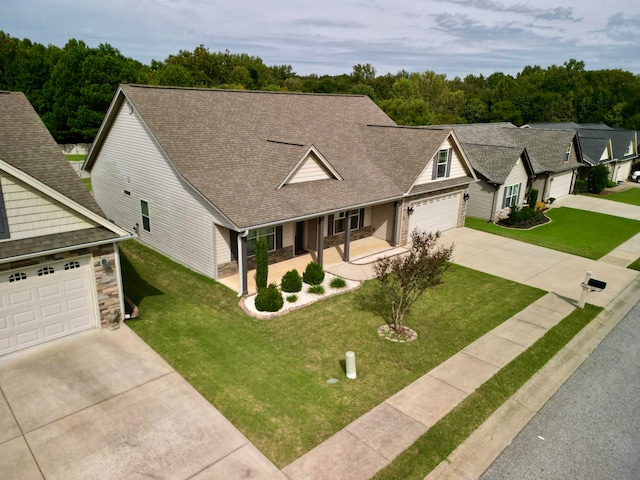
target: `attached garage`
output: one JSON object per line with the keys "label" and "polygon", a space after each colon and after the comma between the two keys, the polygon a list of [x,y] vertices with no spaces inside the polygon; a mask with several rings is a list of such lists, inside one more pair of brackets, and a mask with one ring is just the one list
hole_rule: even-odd
{"label": "attached garage", "polygon": [[6,271],[0,273],[0,355],[6,354],[99,326],[99,317],[91,256],[84,256]]}
{"label": "attached garage", "polygon": [[626,162],[619,162],[616,167],[615,177],[612,181],[618,182],[627,180],[631,174],[632,161],[628,161]]}
{"label": "attached garage", "polygon": [[426,199],[414,202],[409,205],[413,212],[409,217],[409,232],[412,232],[416,228],[427,232],[444,231],[457,227],[461,200],[461,192]]}
{"label": "attached garage", "polygon": [[547,197],[548,198],[559,198],[566,195],[570,194],[571,185],[573,177],[573,171],[571,171],[555,175],[551,179],[551,183]]}

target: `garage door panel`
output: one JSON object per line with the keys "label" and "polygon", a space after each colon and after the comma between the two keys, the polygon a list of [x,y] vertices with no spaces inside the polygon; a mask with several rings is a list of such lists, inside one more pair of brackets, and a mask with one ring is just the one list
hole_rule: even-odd
{"label": "garage door panel", "polygon": [[[92,270],[88,258],[79,258],[78,268],[64,270],[65,261],[54,262],[47,266],[40,265],[24,268],[19,271],[25,274],[20,281],[8,282],[11,272],[4,272],[0,280],[0,355],[12,352],[97,326],[97,319],[95,291],[91,280]],[[48,273],[39,276],[43,271]]]}
{"label": "garage door panel", "polygon": [[549,198],[559,198],[566,195],[570,193],[570,189],[572,177],[572,172],[563,174],[552,177],[551,187],[549,193]]}
{"label": "garage door panel", "polygon": [[411,232],[416,228],[428,232],[443,231],[448,230],[457,226],[460,201],[460,194],[458,193],[433,198],[412,204],[413,208],[413,213],[409,218],[409,231]]}

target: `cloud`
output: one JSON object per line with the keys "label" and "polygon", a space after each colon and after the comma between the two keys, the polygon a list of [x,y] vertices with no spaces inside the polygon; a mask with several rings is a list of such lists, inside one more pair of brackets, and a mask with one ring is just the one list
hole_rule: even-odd
{"label": "cloud", "polygon": [[454,5],[486,11],[504,13],[513,13],[533,17],[538,19],[576,22],[580,20],[574,16],[572,8],[564,7],[559,7],[543,9],[534,7],[523,3],[507,4],[491,0],[434,0],[443,3],[449,3]]}
{"label": "cloud", "polygon": [[289,22],[290,24],[324,28],[332,28],[355,29],[360,29],[365,28],[365,25],[361,23],[351,21],[335,20],[328,19],[306,18],[308,19],[293,20]]}
{"label": "cloud", "polygon": [[640,13],[627,18],[624,12],[619,12],[612,15],[608,18],[606,30],[605,30],[607,37],[617,42],[629,43],[633,43],[637,46],[640,39],[640,32],[639,28],[640,22]]}

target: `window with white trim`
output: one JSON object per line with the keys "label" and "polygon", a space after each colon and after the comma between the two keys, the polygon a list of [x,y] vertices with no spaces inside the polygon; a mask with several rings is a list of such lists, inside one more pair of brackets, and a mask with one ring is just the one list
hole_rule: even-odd
{"label": "window with white trim", "polygon": [[518,204],[518,197],[520,186],[520,184],[514,184],[516,185],[511,185],[505,188],[505,192],[504,199],[503,208],[510,207]]}
{"label": "window with white trim", "polygon": [[38,268],[37,275],[40,276],[44,276],[53,274],[55,271],[53,267],[43,267],[39,269]]}
{"label": "window with white trim", "polygon": [[147,201],[141,200],[140,202],[141,208],[141,212],[143,229],[148,232],[150,232],[150,221],[149,206]]}
{"label": "window with white trim", "polygon": [[[347,212],[343,211],[334,216],[334,228],[333,233],[336,234],[341,233],[345,231],[346,219]],[[350,224],[350,230],[352,231],[358,229],[360,224],[360,210],[349,210]]]}
{"label": "window with white trim", "polygon": [[64,270],[70,270],[80,268],[80,263],[77,261],[70,261],[72,262],[67,262],[64,266]]}
{"label": "window with white trim", "polygon": [[247,255],[251,256],[255,255],[255,244],[257,240],[262,239],[266,240],[267,246],[267,250],[272,251],[276,249],[276,227],[267,227],[261,229],[250,231],[247,237]]}
{"label": "window with white trim", "polygon": [[570,162],[569,161],[571,157],[572,145],[571,143],[570,143],[567,148],[566,153],[565,151],[564,163]]}

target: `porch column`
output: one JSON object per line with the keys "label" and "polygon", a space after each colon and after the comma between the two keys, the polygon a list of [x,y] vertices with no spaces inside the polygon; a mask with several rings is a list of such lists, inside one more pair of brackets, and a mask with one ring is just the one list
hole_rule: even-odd
{"label": "porch column", "polygon": [[324,239],[323,229],[324,225],[324,216],[320,216],[317,220],[317,242],[316,240],[317,248],[317,262],[323,267],[323,261]]}
{"label": "porch column", "polygon": [[248,279],[247,256],[247,236],[248,232],[245,232],[245,234],[239,234],[237,238],[238,238],[238,256],[239,278],[239,285],[240,295],[244,296],[248,294]]}
{"label": "porch column", "polygon": [[343,261],[348,262],[349,261],[350,251],[349,253],[350,239],[350,223],[351,215],[350,211],[346,211],[345,218],[346,226],[345,224],[344,245],[344,256]]}
{"label": "porch column", "polygon": [[392,236],[391,243],[393,247],[397,246],[397,238],[398,216],[398,202],[397,199],[394,203],[393,225],[392,230]]}

